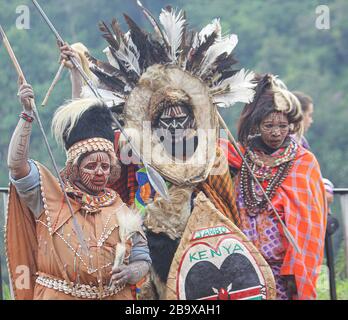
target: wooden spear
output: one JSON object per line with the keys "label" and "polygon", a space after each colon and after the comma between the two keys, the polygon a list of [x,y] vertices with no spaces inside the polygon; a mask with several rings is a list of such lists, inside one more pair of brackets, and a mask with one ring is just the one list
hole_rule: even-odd
{"label": "wooden spear", "polygon": [[[31,99],[31,105],[34,116],[37,121],[50,157],[62,190],[69,209],[71,215],[73,220],[73,225],[79,241],[82,248],[88,254],[88,248],[85,240],[83,234],[82,230],[76,219],[73,212],[74,212],[66,192],[64,188],[64,184],[62,179],[59,173],[59,170],[54,157],[41,121],[34,99]],[[0,36],[5,46],[16,70],[18,75],[22,80],[23,84],[27,84],[24,74],[17,59],[11,46],[3,29],[0,24]]]}

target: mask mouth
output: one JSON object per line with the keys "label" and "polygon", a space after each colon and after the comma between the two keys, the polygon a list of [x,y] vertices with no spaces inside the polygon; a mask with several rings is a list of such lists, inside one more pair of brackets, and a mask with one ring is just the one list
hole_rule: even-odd
{"label": "mask mouth", "polygon": [[197,148],[198,144],[198,140],[197,131],[194,129],[180,129],[170,130],[161,128],[161,129],[156,131],[159,139],[164,148],[168,155],[172,157],[173,160],[185,161],[191,158],[194,154]]}

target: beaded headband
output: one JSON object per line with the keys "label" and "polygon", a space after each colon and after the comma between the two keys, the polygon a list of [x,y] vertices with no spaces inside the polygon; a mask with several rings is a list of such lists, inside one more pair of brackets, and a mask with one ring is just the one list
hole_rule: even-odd
{"label": "beaded headband", "polygon": [[86,140],[80,141],[74,144],[67,152],[67,162],[72,162],[76,159],[77,159],[83,154],[90,152],[102,151],[110,153],[114,153],[114,147],[112,142],[106,139],[102,138],[92,138]]}

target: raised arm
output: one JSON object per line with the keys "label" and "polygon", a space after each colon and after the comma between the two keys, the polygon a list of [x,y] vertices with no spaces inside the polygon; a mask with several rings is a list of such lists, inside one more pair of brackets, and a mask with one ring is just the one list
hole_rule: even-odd
{"label": "raised arm", "polygon": [[27,176],[30,171],[30,166],[28,162],[28,158],[30,138],[32,130],[32,123],[34,119],[30,100],[34,98],[34,94],[32,88],[29,84],[20,84],[18,95],[21,103],[23,107],[23,111],[20,115],[20,119],[16,128],[12,136],[8,152],[8,165],[12,178],[17,180]]}
{"label": "raised arm", "polygon": [[65,45],[60,46],[60,64],[63,60],[67,61],[64,64],[66,68],[68,68],[70,72],[71,83],[72,87],[72,99],[80,98],[81,92],[82,92],[83,80],[81,76],[78,71],[69,60],[69,58],[73,56],[73,57],[77,59],[81,65],[81,61],[79,55],[67,44],[63,44]]}

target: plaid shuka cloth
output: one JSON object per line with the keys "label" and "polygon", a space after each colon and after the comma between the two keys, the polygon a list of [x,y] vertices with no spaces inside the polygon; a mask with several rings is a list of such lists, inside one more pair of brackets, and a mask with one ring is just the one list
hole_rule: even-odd
{"label": "plaid shuka cloth", "polygon": [[[224,214],[228,218],[238,227],[240,226],[240,219],[236,204],[236,201],[234,183],[231,177],[228,167],[228,163],[226,158],[223,152],[220,148],[217,148],[217,153],[215,163],[211,173],[205,181],[199,184],[195,190],[195,194],[202,190],[204,193],[220,212]],[[219,168],[219,170],[215,169]]]}
{"label": "plaid shuka cloth", "polygon": [[[293,166],[288,175],[271,200],[277,211],[284,214],[285,223],[300,248],[300,254],[290,245],[287,245],[285,256],[280,271],[280,275],[295,275],[297,290],[297,299],[303,300],[316,299],[316,284],[322,262],[324,250],[324,243],[327,215],[327,207],[324,187],[319,165],[314,155],[303,147],[299,147],[297,153]],[[229,165],[240,170],[242,164],[242,160],[232,145],[225,140],[220,140],[220,145],[227,155]],[[240,147],[243,154],[245,152],[244,148]]]}
{"label": "plaid shuka cloth", "polygon": [[[107,186],[116,191],[120,196],[123,202],[131,206],[134,202],[135,194],[138,187],[136,176],[136,172],[138,169],[138,165],[133,164],[125,165],[121,163],[121,174],[119,179],[113,184]],[[114,145],[115,151],[119,159],[120,153],[118,144],[120,136],[120,131],[115,131],[115,136]]]}

